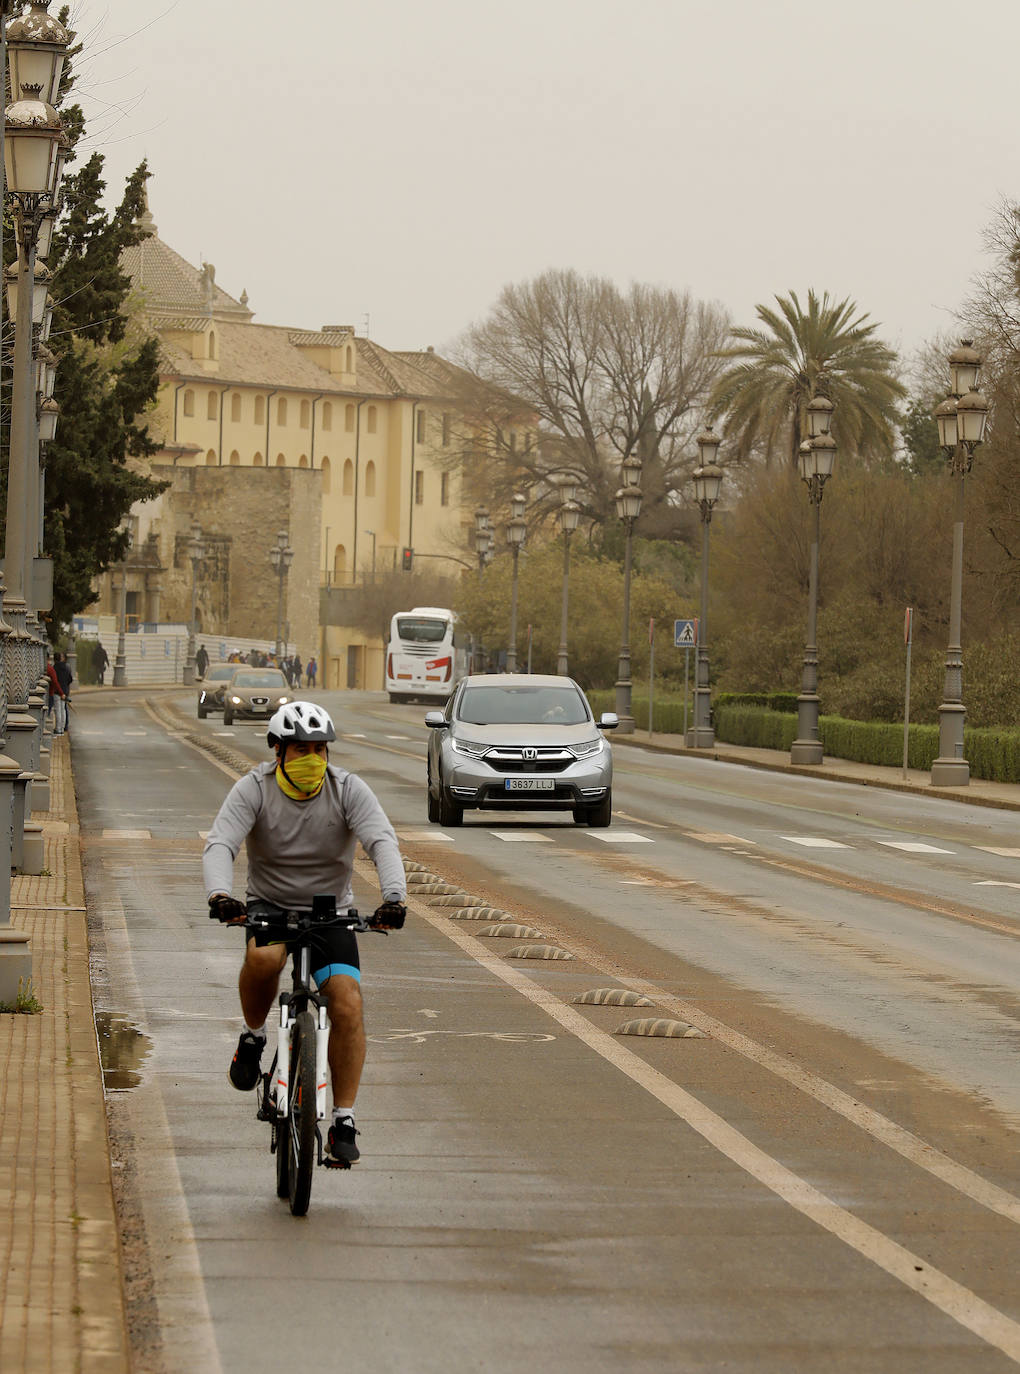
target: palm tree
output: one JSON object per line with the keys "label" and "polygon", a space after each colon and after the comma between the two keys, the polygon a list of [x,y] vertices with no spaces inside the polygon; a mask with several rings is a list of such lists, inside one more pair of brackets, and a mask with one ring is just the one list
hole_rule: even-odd
{"label": "palm tree", "polygon": [[708,402],[713,417],[725,416],[724,434],[736,441],[738,457],[746,457],[755,445],[763,445],[768,459],[779,449],[795,464],[806,429],[805,407],[815,394],[826,395],[836,406],[832,428],[842,451],[862,456],[889,454],[893,448],[897,401],[907,394],[893,372],[898,355],[874,336],[876,328],[849,298],[833,304],[826,292],[820,299],[813,290],[808,293],[806,313],[794,292],[776,298],[777,309],[758,304],[757,314],[763,328],[736,328],[731,331],[732,344],[718,355],[735,361],[717,379]]}

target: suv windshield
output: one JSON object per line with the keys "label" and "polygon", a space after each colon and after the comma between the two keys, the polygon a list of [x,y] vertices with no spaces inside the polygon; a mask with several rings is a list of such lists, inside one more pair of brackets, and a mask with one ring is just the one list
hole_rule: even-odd
{"label": "suv windshield", "polygon": [[461,721],[478,725],[501,724],[542,724],[579,725],[591,719],[583,698],[577,688],[564,686],[524,686],[518,687],[476,686],[465,690],[460,701],[457,714]]}
{"label": "suv windshield", "polygon": [[275,670],[263,671],[239,672],[234,675],[232,685],[236,687],[278,687],[287,685],[281,672]]}
{"label": "suv windshield", "polygon": [[398,636],[403,642],[440,643],[447,634],[448,622],[439,619],[418,617],[399,617],[397,621]]}

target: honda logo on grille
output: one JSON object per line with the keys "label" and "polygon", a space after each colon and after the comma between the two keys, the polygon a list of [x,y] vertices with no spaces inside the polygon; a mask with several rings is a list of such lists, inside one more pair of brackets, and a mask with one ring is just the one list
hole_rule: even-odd
{"label": "honda logo on grille", "polygon": [[538,750],[535,748],[522,748],[522,757],[526,760],[535,760],[538,756]]}

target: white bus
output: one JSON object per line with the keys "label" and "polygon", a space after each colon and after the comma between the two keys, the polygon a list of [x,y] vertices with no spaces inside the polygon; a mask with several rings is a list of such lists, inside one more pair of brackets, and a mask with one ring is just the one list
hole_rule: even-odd
{"label": "white bus", "polygon": [[417,698],[445,700],[451,695],[456,684],[468,671],[468,655],[455,632],[456,613],[446,608],[416,607],[392,617],[386,656],[386,688],[391,702],[402,702]]}

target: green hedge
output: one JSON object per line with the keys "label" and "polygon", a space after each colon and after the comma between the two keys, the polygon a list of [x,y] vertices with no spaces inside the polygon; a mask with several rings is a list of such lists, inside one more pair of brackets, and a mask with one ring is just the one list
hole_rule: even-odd
{"label": "green hedge", "polygon": [[[661,700],[657,695],[654,700],[654,732],[682,735],[684,724],[684,710],[683,699],[664,693]],[[603,712],[616,710],[615,689],[597,689],[587,693],[590,704],[597,717]],[[640,696],[635,694],[632,698],[631,712],[638,731],[646,731],[648,727],[648,694]],[[693,691],[688,700],[688,728],[693,724]]]}
{"label": "green hedge", "polygon": [[765,707],[773,711],[784,712],[796,712],[798,696],[793,692],[749,693],[737,693],[719,692],[714,699],[714,706],[752,706]]}

